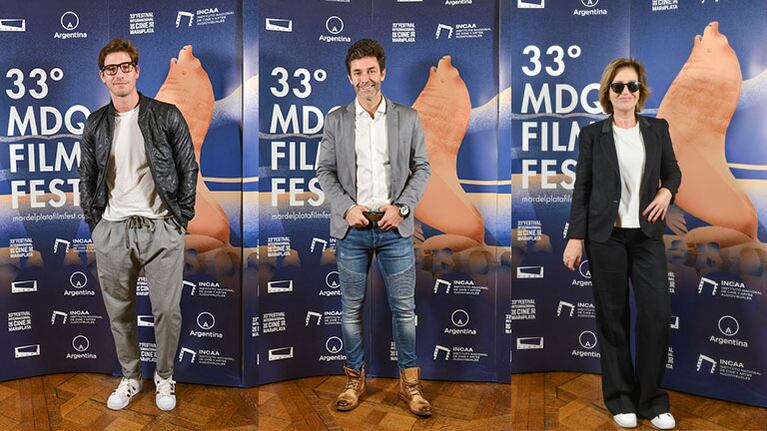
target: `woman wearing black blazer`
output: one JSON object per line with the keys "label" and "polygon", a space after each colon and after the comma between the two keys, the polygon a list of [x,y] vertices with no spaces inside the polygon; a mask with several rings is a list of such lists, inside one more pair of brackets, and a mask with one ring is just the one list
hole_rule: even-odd
{"label": "woman wearing black blazer", "polygon": [[[673,429],[676,422],[671,414],[667,393],[660,388],[666,365],[671,311],[665,252],[662,236],[665,226],[664,218],[681,182],[681,173],[676,161],[666,121],[637,115],[649,95],[644,66],[635,60],[620,58],[609,63],[603,72],[600,88],[600,103],[610,117],[581,129],[579,137],[579,155],[566,246],[563,256],[564,263],[571,271],[579,266],[585,244],[592,276],[599,342],[604,402],[620,426],[631,429],[637,425],[637,415],[649,419],[656,428]],[[636,366],[632,364],[630,346],[629,279],[633,287],[637,308],[636,335]]]}

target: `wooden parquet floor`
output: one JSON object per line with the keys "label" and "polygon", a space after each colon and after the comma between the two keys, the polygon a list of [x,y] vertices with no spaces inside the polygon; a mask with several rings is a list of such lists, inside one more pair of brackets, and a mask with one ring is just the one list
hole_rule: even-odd
{"label": "wooden parquet floor", "polygon": [[434,414],[429,418],[419,418],[409,412],[406,405],[398,397],[398,379],[368,378],[366,394],[357,408],[349,412],[339,412],[334,409],[333,402],[345,384],[345,376],[322,376],[294,380],[262,386],[259,392],[259,430],[268,431],[287,430],[342,430],[351,431],[364,430],[387,431],[426,430],[507,431],[511,423],[511,411],[510,386],[502,384],[437,381],[423,380],[422,385],[426,396],[432,404]]}
{"label": "wooden parquet floor", "polygon": [[[602,401],[600,375],[565,372],[547,373],[515,374],[512,379],[512,414],[513,420],[511,430],[622,430],[613,421]],[[767,409],[749,406],[701,397],[678,392],[669,391],[672,412],[677,422],[676,430],[767,430]],[[648,420],[642,420],[636,430],[655,430]]]}
{"label": "wooden parquet floor", "polygon": [[141,393],[136,396],[127,409],[116,411],[106,408],[106,400],[119,382],[118,378],[99,374],[59,374],[4,382],[0,383],[0,430],[85,430],[89,431],[106,430],[115,431],[154,430],[206,430],[210,429],[257,430],[257,389],[240,389],[198,385],[177,384],[176,390],[179,401],[176,409],[171,412],[162,412],[156,407],[154,399],[154,384],[149,380],[144,380]]}
{"label": "wooden parquet floor", "polygon": [[397,379],[369,378],[366,397],[354,411],[342,413],[334,410],[332,403],[345,384],[344,376],[327,376],[298,379],[249,389],[228,388],[178,383],[177,387],[178,405],[172,412],[162,412],[154,405],[154,385],[145,379],[142,391],[124,411],[112,411],[106,407],[106,399],[119,381],[114,377],[96,374],[59,374],[0,383],[0,430],[107,430],[122,431],[145,430],[297,430],[452,430],[483,431],[508,430],[511,422],[510,385],[436,381],[423,381],[424,391],[432,402],[435,413],[431,418],[421,419],[411,414],[397,396],[398,383]]}
{"label": "wooden parquet floor", "polygon": [[[368,390],[359,407],[353,411],[342,413],[334,410],[332,403],[344,383],[343,376],[324,376],[299,379],[246,389],[184,384],[177,384],[178,406],[173,412],[161,412],[155,407],[152,381],[145,381],[143,390],[125,411],[113,411],[106,408],[105,401],[117,382],[115,377],[96,374],[59,374],[0,383],[0,430],[112,430],[121,431],[144,430],[312,430],[382,430],[465,430],[470,431],[543,430],[619,430],[602,402],[599,375],[559,372],[514,375],[512,385],[439,381],[423,381],[425,393],[432,402],[435,413],[431,418],[423,419],[410,414],[397,396],[397,379],[368,378]],[[767,430],[767,409],[721,401],[670,391],[672,410],[677,420],[677,430]],[[636,430],[654,429],[646,420]]]}

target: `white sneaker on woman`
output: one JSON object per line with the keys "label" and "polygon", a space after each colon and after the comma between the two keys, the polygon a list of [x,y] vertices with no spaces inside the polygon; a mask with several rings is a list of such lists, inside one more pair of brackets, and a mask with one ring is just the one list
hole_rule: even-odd
{"label": "white sneaker on woman", "polygon": [[158,408],[164,411],[169,411],[174,409],[176,405],[175,385],[176,383],[172,378],[172,376],[166,379],[161,378],[155,370],[154,379],[156,387],[156,404]]}
{"label": "white sneaker on woman", "polygon": [[675,420],[671,413],[663,413],[654,417],[651,421],[653,426],[659,429],[665,430],[669,430],[675,428]]}
{"label": "white sneaker on woman", "polygon": [[140,379],[127,378],[123,377],[118,386],[110,395],[107,402],[107,407],[113,410],[121,410],[127,406],[135,395],[140,392],[142,386]]}
{"label": "white sneaker on woman", "polygon": [[613,416],[614,421],[623,428],[635,428],[637,425],[637,417],[635,413],[622,413]]}

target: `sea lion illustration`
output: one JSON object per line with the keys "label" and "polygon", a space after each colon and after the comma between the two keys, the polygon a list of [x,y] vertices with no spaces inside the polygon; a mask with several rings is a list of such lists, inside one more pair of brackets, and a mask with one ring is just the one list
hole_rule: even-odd
{"label": "sea lion illustration", "polygon": [[756,240],[758,224],[756,211],[749,197],[738,185],[728,166],[725,154],[725,138],[727,129],[737,105],[743,80],[739,62],[733,49],[729,46],[726,36],[719,32],[717,22],[710,22],[702,35],[695,36],[691,54],[668,90],[658,110],[657,117],[667,119],[674,150],[684,177],[674,202],[683,210],[712,225],[700,233],[692,231],[686,235],[699,241],[720,241],[732,246],[734,241]]}
{"label": "sea lion illustration", "polygon": [[471,111],[471,104],[468,90],[457,69],[451,65],[451,56],[444,56],[439,61],[437,66],[431,68],[428,81],[413,105],[418,112],[423,125],[425,140],[425,144],[432,170],[431,176],[422,198],[414,212],[418,220],[447,234],[459,235],[475,241],[480,244],[484,244],[484,222],[481,215],[460,185],[457,175],[456,160],[461,143],[468,128]]}
{"label": "sea lion illustration", "polygon": [[[200,163],[200,155],[203,143],[212,119],[215,101],[211,82],[200,61],[193,54],[191,45],[186,45],[180,51],[177,59],[171,59],[167,77],[155,97],[158,100],[176,105],[186,120],[193,142],[197,162]],[[204,183],[202,175],[198,175],[195,209],[195,216],[188,225],[188,234],[185,239],[186,247],[196,249],[200,253],[224,246],[229,244],[230,227],[227,215]]]}

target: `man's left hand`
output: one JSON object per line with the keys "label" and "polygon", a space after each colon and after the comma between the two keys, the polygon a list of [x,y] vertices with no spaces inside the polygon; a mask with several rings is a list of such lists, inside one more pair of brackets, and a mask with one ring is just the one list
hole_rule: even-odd
{"label": "man's left hand", "polygon": [[383,230],[387,231],[398,226],[404,218],[400,214],[399,207],[389,204],[383,206],[378,209],[384,213],[383,217],[378,222],[378,226]]}

